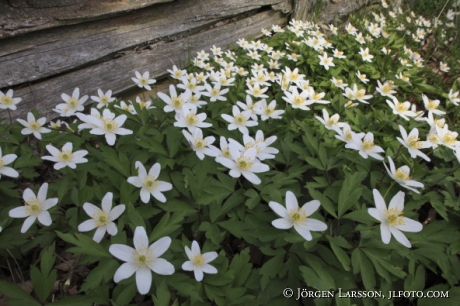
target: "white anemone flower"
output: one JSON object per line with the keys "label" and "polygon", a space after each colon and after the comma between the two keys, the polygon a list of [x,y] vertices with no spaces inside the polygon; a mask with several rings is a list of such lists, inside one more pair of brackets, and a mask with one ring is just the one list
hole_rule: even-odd
{"label": "white anemone flower", "polygon": [[424,141],[419,141],[419,133],[417,128],[412,129],[408,136],[407,131],[400,125],[399,125],[399,128],[401,133],[402,139],[398,137],[397,138],[397,139],[401,144],[407,148],[412,158],[416,158],[416,156],[419,156],[429,162],[431,160],[430,159],[427,155],[420,151],[420,149],[424,148],[428,148],[432,146],[428,142]]}
{"label": "white anemone flower", "polygon": [[327,225],[323,222],[309,217],[320,207],[320,201],[314,200],[306,203],[301,207],[299,207],[298,202],[293,192],[287,190],[286,195],[286,208],[277,202],[271,201],[269,203],[270,208],[282,218],[277,219],[272,222],[273,226],[279,229],[289,229],[293,227],[302,237],[308,241],[312,240],[311,231],[323,231],[327,229]]}
{"label": "white anemone flower", "polygon": [[334,62],[333,64],[333,59],[332,57],[328,57],[328,55],[327,53],[323,53],[323,55],[318,55],[320,61],[319,65],[322,65],[328,71],[330,66],[335,66]]}
{"label": "white anemone flower", "polygon": [[252,87],[250,84],[247,84],[248,90],[246,90],[246,93],[253,96],[253,97],[260,98],[268,98],[268,95],[264,94],[268,89],[268,87],[262,88],[260,88],[260,85],[256,84],[255,83]]}
{"label": "white anemone flower", "polygon": [[46,146],[47,150],[51,153],[52,156],[43,156],[42,159],[43,159],[55,162],[54,169],[58,170],[67,166],[72,169],[76,169],[76,164],[85,163],[89,160],[82,158],[88,154],[88,150],[81,150],[72,152],[73,148],[73,144],[71,142],[67,142],[62,148],[63,149],[59,150],[55,147],[51,145]]}
{"label": "white anemone flower", "polygon": [[127,180],[129,183],[141,189],[140,193],[141,199],[144,203],[148,203],[151,194],[155,199],[161,202],[166,202],[166,198],[162,192],[168,191],[172,189],[172,184],[163,181],[159,181],[158,178],[161,170],[161,166],[159,163],[155,163],[150,169],[148,173],[145,168],[140,161],[136,161],[135,168],[138,169],[138,176],[129,177]]}
{"label": "white anemone flower", "polygon": [[436,131],[438,136],[439,142],[439,144],[443,145],[453,150],[454,150],[459,147],[460,147],[460,141],[457,140],[458,134],[459,133],[448,130],[448,125],[446,124],[441,128],[440,126],[436,125]]}
{"label": "white anemone flower", "polygon": [[352,135],[353,141],[344,146],[351,149],[358,150],[361,156],[366,159],[370,156],[378,160],[382,160],[385,159],[376,153],[383,153],[385,152],[381,147],[374,144],[374,137],[372,133],[368,132],[364,137],[363,141],[357,134],[353,133]]}
{"label": "white anemone flower", "polygon": [[388,208],[387,207],[385,202],[378,190],[374,189],[373,192],[376,208],[369,208],[368,213],[374,218],[381,222],[380,228],[381,232],[381,236],[383,243],[387,244],[390,242],[392,234],[399,243],[400,243],[409,248],[411,247],[411,244],[405,235],[400,231],[411,232],[419,232],[423,229],[423,225],[419,222],[405,217],[403,215],[405,194],[401,191],[394,196],[390,202]]}
{"label": "white anemone flower", "polygon": [[246,110],[241,112],[238,106],[234,105],[232,109],[232,112],[233,116],[231,116],[227,114],[223,114],[221,115],[223,119],[230,123],[228,126],[228,130],[233,130],[237,129],[243,134],[248,134],[248,131],[249,132],[247,127],[250,127],[258,125],[258,121],[249,120],[251,115],[251,111],[250,110]]}
{"label": "white anemone flower", "polygon": [[8,154],[4,156],[2,154],[2,150],[0,146],[0,179],[2,174],[3,175],[4,175],[15,178],[19,177],[19,173],[14,169],[10,167],[5,166],[11,163],[16,159],[17,159],[17,155],[15,154]]}
{"label": "white anemone flower", "polygon": [[26,121],[22,119],[18,119],[16,120],[26,127],[20,131],[22,135],[26,135],[33,134],[36,138],[41,140],[41,134],[43,133],[47,133],[51,132],[51,130],[47,128],[43,127],[43,126],[46,122],[46,118],[44,117],[40,118],[37,120],[35,120],[35,117],[30,111],[27,116],[27,121]]}
{"label": "white anemone flower", "polygon": [[414,192],[419,194],[420,192],[416,189],[414,188],[423,188],[424,186],[425,185],[421,183],[413,180],[412,181],[409,175],[410,173],[410,168],[406,165],[403,166],[397,169],[396,170],[395,165],[391,157],[387,157],[390,165],[390,169],[389,170],[385,163],[384,164],[385,167],[390,177],[403,187],[408,189]]}
{"label": "white anemone flower", "polygon": [[362,57],[362,59],[363,61],[372,62],[372,58],[375,57],[369,53],[369,48],[363,49],[364,48],[360,48],[360,52],[359,53]]}
{"label": "white anemone flower", "polygon": [[183,106],[182,112],[176,113],[175,119],[174,126],[178,127],[187,128],[192,134],[196,128],[207,128],[213,125],[204,121],[207,117],[206,113],[197,114],[197,107],[192,104],[188,104]]}
{"label": "white anemone flower", "polygon": [[165,253],[171,244],[171,237],[163,237],[148,246],[149,241],[144,227],[137,226],[134,233],[133,243],[135,248],[126,245],[118,244],[114,244],[110,246],[109,251],[113,256],[125,262],[115,271],[114,280],[117,283],[132,276],[135,272],[136,276],[136,284],[140,294],[147,294],[151,288],[152,278],[151,270],[156,273],[162,275],[172,275],[175,270],[173,265],[164,259],[159,257]]}
{"label": "white anemone flower", "polygon": [[40,188],[36,197],[35,193],[29,188],[26,189],[23,194],[24,206],[14,208],[9,211],[9,216],[13,218],[26,218],[21,229],[21,233],[25,233],[35,221],[37,219],[42,225],[47,226],[51,225],[52,221],[50,214],[47,210],[54,206],[58,203],[58,198],[53,198],[47,199],[48,183],[44,183]]}
{"label": "white anemone flower", "polygon": [[108,109],[104,109],[102,118],[97,118],[93,116],[86,116],[87,123],[92,124],[96,126],[96,128],[92,128],[90,132],[91,134],[100,135],[105,135],[106,140],[109,145],[112,146],[115,144],[116,139],[116,135],[128,135],[133,133],[133,131],[126,129],[121,127],[127,119],[127,115],[121,115],[117,117]]}
{"label": "white anemone flower", "polygon": [[246,103],[240,102],[242,101],[237,101],[236,104],[244,111],[250,110],[250,115],[249,117],[254,121],[258,121],[257,113],[256,110],[259,105],[260,101],[254,104],[250,95],[246,95]]}
{"label": "white anemone flower", "polygon": [[392,108],[394,114],[398,115],[405,119],[409,121],[409,117],[415,117],[416,113],[410,110],[411,106],[411,103],[407,101],[403,102],[399,102],[396,97],[392,96],[393,102],[389,100],[386,100],[387,104]]}
{"label": "white anemone flower", "polygon": [[72,94],[72,96],[70,96],[64,93],[60,96],[65,102],[66,103],[58,104],[54,110],[62,115],[68,117],[73,115],[77,112],[80,112],[84,110],[84,104],[88,98],[87,94],[79,99],[80,93],[80,92],[79,88],[75,88]]}
{"label": "white anemone flower", "polygon": [[244,147],[240,147],[241,145],[232,139],[228,140],[240,148],[238,149],[242,152],[250,148],[255,148],[257,151],[256,158],[261,161],[267,159],[272,159],[276,158],[274,154],[280,153],[278,149],[268,146],[277,140],[277,136],[272,136],[265,139],[262,130],[258,130],[256,134],[255,139],[246,134],[243,137]]}
{"label": "white anemone flower", "polygon": [[190,261],[183,262],[182,269],[186,271],[193,271],[195,278],[197,282],[203,281],[204,273],[211,274],[215,274],[218,272],[216,268],[208,263],[212,261],[218,257],[217,252],[212,252],[202,253],[199,245],[197,241],[193,241],[190,249],[185,245],[185,251]]}
{"label": "white anemone flower", "polygon": [[269,105],[265,99],[263,99],[257,103],[257,107],[255,108],[255,112],[259,115],[261,116],[261,120],[264,121],[270,118],[273,119],[282,119],[281,115],[286,111],[282,110],[276,110],[276,100],[272,100]]}
{"label": "white anemone flower", "polygon": [[206,91],[203,91],[201,95],[206,96],[210,98],[210,102],[216,102],[217,100],[222,101],[226,101],[227,99],[224,95],[230,90],[227,88],[221,90],[221,86],[220,82],[215,82],[213,87],[211,87],[211,85],[206,83],[205,86]]}
{"label": "white anemone flower", "polygon": [[449,100],[456,106],[460,106],[459,105],[458,103],[460,102],[459,94],[459,91],[453,92],[453,89],[450,89],[448,96]]}
{"label": "white anemone flower", "polygon": [[440,102],[439,100],[433,100],[429,99],[426,95],[422,94],[422,98],[424,103],[425,109],[428,110],[428,111],[438,115],[442,115],[446,114],[446,112],[438,109]]}
{"label": "white anemone flower", "polygon": [[353,143],[354,139],[359,138],[357,139],[362,139],[365,135],[365,133],[356,133],[351,130],[351,128],[348,123],[345,123],[342,129],[338,129],[334,131],[336,131],[338,135],[334,136],[338,139],[349,144],[349,143]]}
{"label": "white anemone flower", "polygon": [[390,97],[394,97],[393,93],[394,94],[397,93],[394,89],[393,91],[394,86],[392,81],[388,81],[383,83],[383,84],[378,80],[377,79],[378,87],[375,89],[383,96]]}
{"label": "white anemone flower", "polygon": [[22,101],[22,98],[13,98],[13,93],[14,93],[12,89],[9,89],[5,95],[1,90],[0,93],[0,109],[7,109],[16,110],[17,108],[16,104],[17,104]]}
{"label": "white anemone flower", "polygon": [[136,78],[132,77],[133,82],[139,87],[142,88],[144,88],[150,91],[153,89],[149,86],[151,85],[157,82],[156,81],[155,79],[150,79],[149,76],[149,72],[147,71],[142,74],[144,75],[142,75],[137,71],[135,71]]}
{"label": "white anemone flower", "polygon": [[161,92],[157,93],[158,97],[162,100],[167,104],[164,108],[164,112],[169,112],[176,111],[176,113],[182,111],[182,107],[188,102],[192,93],[191,91],[187,90],[183,93],[181,93],[178,97],[176,89],[174,85],[170,85],[169,88],[170,97],[165,94]]}
{"label": "white anemone flower", "polygon": [[98,96],[91,96],[91,98],[93,101],[98,103],[96,107],[99,108],[106,106],[107,106],[117,98],[113,97],[112,96],[112,90],[108,90],[105,94],[101,89],[98,89]]}
{"label": "white anemone flower", "polygon": [[229,175],[235,178],[237,178],[242,175],[252,183],[257,185],[261,183],[260,178],[253,173],[259,173],[269,171],[269,166],[260,162],[256,157],[258,151],[254,148],[250,148],[243,152],[241,152],[234,144],[230,143],[228,147],[231,157],[232,158],[217,157],[215,160],[224,166],[230,169]]}
{"label": "white anemone flower", "polygon": [[339,122],[340,115],[338,114],[334,114],[333,116],[329,117],[329,115],[326,109],[325,108],[322,110],[323,114],[323,118],[316,116],[314,117],[318,120],[324,125],[326,129],[331,130],[337,130],[345,126],[345,123],[343,123]]}
{"label": "white anemone flower", "polygon": [[105,196],[103,197],[101,205],[102,209],[90,203],[84,203],[83,208],[85,211],[92,219],[82,222],[78,227],[78,231],[83,232],[90,231],[97,228],[93,236],[93,240],[98,243],[102,240],[106,232],[113,236],[117,234],[118,230],[117,227],[113,221],[117,219],[125,210],[125,205],[123,204],[118,205],[112,208],[113,193],[107,192]]}
{"label": "white anemone flower", "polygon": [[312,89],[310,90],[304,90],[299,94],[297,86],[291,86],[288,91],[284,91],[285,96],[282,97],[286,102],[292,105],[292,108],[298,108],[304,110],[311,110],[308,106],[314,103],[310,100],[308,100],[308,99],[313,91]]}
{"label": "white anemone flower", "polygon": [[209,136],[203,139],[203,134],[201,128],[196,128],[194,132],[191,134],[184,130],[181,131],[187,140],[190,146],[196,153],[199,159],[203,160],[206,155],[213,157],[217,157],[217,151],[218,149],[211,144],[215,141],[215,137]]}

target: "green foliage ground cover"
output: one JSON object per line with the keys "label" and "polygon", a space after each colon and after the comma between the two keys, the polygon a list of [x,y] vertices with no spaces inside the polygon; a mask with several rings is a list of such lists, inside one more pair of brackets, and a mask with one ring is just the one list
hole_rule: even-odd
{"label": "green foliage ground cover", "polygon": [[[352,305],[431,304],[434,300],[418,296],[387,298],[392,291],[412,290],[425,295],[443,291],[442,305],[458,305],[460,270],[460,170],[458,66],[458,55],[448,53],[458,30],[457,8],[450,3],[436,20],[394,8],[382,1],[383,9],[373,11],[365,18],[350,17],[349,23],[336,27],[292,20],[287,28],[272,27],[261,40],[239,40],[231,52],[216,47],[199,53],[187,71],[172,69],[170,91],[155,98],[122,102],[101,91],[90,109],[84,112],[79,91],[62,95],[64,102],[55,108],[66,120],[44,128],[37,109],[21,122],[1,121],[0,210],[1,293],[8,296],[10,305],[133,305],[152,300],[154,305]],[[298,289],[333,292],[333,297],[297,300]],[[365,290],[382,292],[385,297],[361,298],[338,295]],[[12,112],[18,102],[10,91],[1,97],[2,108]],[[134,81],[141,87],[153,86],[148,74],[137,74]],[[30,295],[17,284],[31,281],[34,289]],[[283,297],[286,287],[295,290],[292,298]]]}

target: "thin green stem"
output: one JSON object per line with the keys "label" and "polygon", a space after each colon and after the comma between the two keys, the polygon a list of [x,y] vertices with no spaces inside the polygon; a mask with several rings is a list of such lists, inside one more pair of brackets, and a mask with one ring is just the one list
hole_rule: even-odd
{"label": "thin green stem", "polygon": [[344,235],[356,232],[368,230],[371,230],[379,226],[380,225],[376,225],[368,228],[356,229],[343,234]]}
{"label": "thin green stem", "polygon": [[7,107],[8,116],[9,114],[10,124],[10,130],[13,126],[13,125],[10,109],[8,108]]}
{"label": "thin green stem", "polygon": [[385,200],[386,196],[395,183],[395,181],[393,181],[390,186],[386,192],[383,197]]}

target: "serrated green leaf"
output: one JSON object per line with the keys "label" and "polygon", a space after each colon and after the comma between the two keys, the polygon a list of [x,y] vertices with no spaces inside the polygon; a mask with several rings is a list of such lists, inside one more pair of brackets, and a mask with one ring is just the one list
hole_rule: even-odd
{"label": "serrated green leaf", "polygon": [[76,247],[73,247],[67,250],[75,254],[83,254],[102,257],[112,257],[109,252],[100,245],[87,236],[80,234],[76,233],[75,236],[70,234],[66,234],[56,231],[57,235],[63,240],[72,244],[76,245]]}
{"label": "serrated green leaf", "polygon": [[0,292],[6,296],[16,300],[23,301],[24,305],[31,306],[41,306],[41,304],[33,298],[25,291],[22,288],[15,284],[7,281],[1,280],[0,281]]}
{"label": "serrated green leaf", "polygon": [[346,173],[345,179],[342,187],[339,194],[338,203],[338,216],[339,218],[349,209],[358,202],[359,198],[361,197],[362,191],[361,181],[366,177],[366,173],[353,173],[355,174]]}

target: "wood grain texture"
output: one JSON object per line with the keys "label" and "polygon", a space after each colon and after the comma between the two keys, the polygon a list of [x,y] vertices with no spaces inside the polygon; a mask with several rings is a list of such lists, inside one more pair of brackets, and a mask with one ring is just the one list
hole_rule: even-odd
{"label": "wood grain texture", "polygon": [[35,81],[81,67],[102,60],[110,60],[115,53],[137,46],[161,40],[170,40],[195,33],[204,27],[217,21],[268,5],[274,5],[285,2],[281,0],[234,0],[230,1],[212,0],[180,0],[150,7],[123,15],[107,19],[42,31],[24,36],[2,40],[2,47],[0,51],[0,70],[3,74],[0,80],[0,88],[4,88]]}
{"label": "wood grain texture", "polygon": [[[295,19],[305,21],[307,20],[328,23],[339,20],[340,18],[360,9],[365,6],[380,1],[378,0],[337,0],[325,2],[322,0],[294,0],[292,18]],[[319,5],[317,15],[314,15],[315,7]]]}
{"label": "wood grain texture", "polygon": [[54,27],[85,22],[91,20],[111,17],[111,16],[146,7],[159,3],[169,2],[174,0],[74,0],[2,0],[0,3],[0,38],[10,37],[35,31]]}
{"label": "wood grain texture", "polygon": [[[133,52],[119,58],[87,67],[52,78],[15,91],[15,96],[23,98],[23,100],[17,110],[11,113],[14,118],[25,118],[28,111],[34,108],[38,110],[41,116],[46,116],[49,121],[59,115],[51,110],[58,104],[63,102],[60,97],[61,93],[71,94],[74,88],[80,88],[81,95],[95,95],[99,87],[104,91],[112,89],[115,95],[135,87],[131,79],[135,71],[149,71],[152,78],[160,79],[167,75],[167,69],[171,69],[173,64],[187,64],[190,56],[195,56],[196,52],[204,49],[208,50],[210,46],[214,45],[226,48],[230,44],[243,37],[256,37],[261,35],[260,28],[268,28],[277,23],[282,26],[286,24],[286,15],[277,11],[269,10],[238,21],[217,27],[207,31],[188,36],[176,41],[163,44],[152,50],[143,50],[137,53]],[[7,117],[7,113],[3,111],[0,116]]]}

